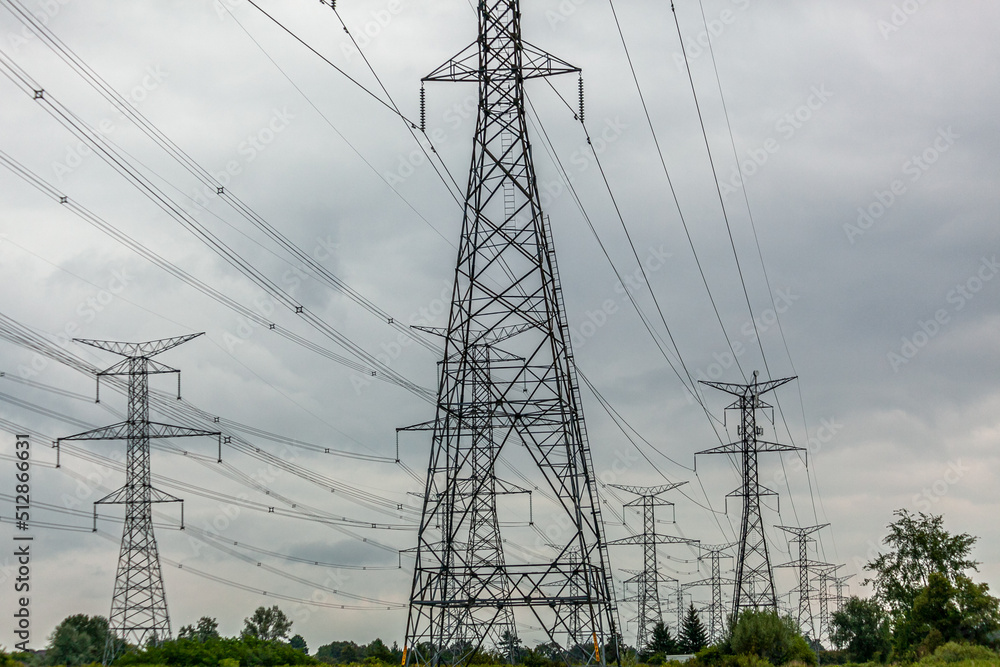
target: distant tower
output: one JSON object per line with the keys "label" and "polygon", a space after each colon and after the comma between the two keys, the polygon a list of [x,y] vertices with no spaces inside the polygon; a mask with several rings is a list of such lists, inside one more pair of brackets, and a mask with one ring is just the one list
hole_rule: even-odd
{"label": "distant tower", "polygon": [[[835,602],[836,611],[842,610],[846,600],[844,593],[844,589],[848,580],[854,576],[854,574],[841,576],[828,576],[826,580],[827,587],[831,584],[834,586],[836,593],[828,598]],[[829,638],[830,633],[829,618],[827,620],[828,625],[824,628]]]}
{"label": "distant tower", "polygon": [[[706,585],[711,586],[711,602],[708,607],[709,611],[709,637],[711,643],[715,643],[723,637],[725,630],[725,622],[723,605],[722,584],[735,584],[735,579],[723,579],[721,575],[721,559],[724,553],[736,545],[736,542],[720,545],[700,545],[701,555],[698,560],[703,560],[707,555],[710,560],[710,577],[686,584],[687,587]],[[728,553],[725,557],[732,557]]]}
{"label": "distant tower", "polygon": [[797,536],[788,542],[798,544],[799,559],[778,565],[775,567],[792,567],[797,568],[799,576],[799,586],[792,592],[797,592],[799,596],[797,619],[799,627],[806,637],[814,640],[818,639],[814,622],[812,610],[812,593],[816,590],[811,586],[810,572],[821,568],[828,567],[830,564],[808,559],[808,544],[815,541],[809,535],[829,525],[829,524],[804,527],[776,526],[782,530]]}
{"label": "distant tower", "polygon": [[148,379],[151,374],[178,373],[178,399],[180,395],[180,371],[151,360],[154,356],[202,334],[184,336],[142,343],[84,340],[78,342],[120,355],[126,358],[97,375],[99,400],[100,377],[105,376],[128,376],[128,414],[127,421],[58,439],[59,441],[86,440],[127,440],[125,486],[95,502],[95,531],[97,504],[125,504],[123,536],[109,621],[109,634],[104,655],[104,665],[113,662],[122,642],[137,647],[158,643],[170,637],[171,631],[156,540],[153,532],[152,503],[184,501],[151,486],[150,439],[221,435],[219,433],[149,421]]}
{"label": "distant tower", "polygon": [[737,616],[744,609],[777,609],[773,572],[769,557],[761,509],[760,496],[778,494],[760,485],[758,474],[758,452],[798,451],[802,448],[759,440],[764,430],[757,426],[756,411],[772,407],[761,400],[760,396],[796,378],[795,377],[758,382],[758,374],[755,370],[752,384],[738,384],[715,382],[702,383],[735,396],[737,400],[725,409],[740,410],[741,420],[738,430],[740,440],[695,454],[740,454],[742,486],[728,495],[743,498],[743,507],[733,603],[733,617]]}
{"label": "distant tower", "polygon": [[[659,593],[659,585],[669,579],[659,572],[656,549],[659,544],[691,544],[696,542],[688,539],[659,534],[656,530],[655,507],[673,505],[673,503],[660,499],[658,495],[687,483],[680,482],[651,487],[643,487],[612,484],[611,486],[637,496],[635,500],[626,503],[624,507],[641,507],[643,515],[643,533],[609,542],[613,545],[643,545],[644,567],[628,582],[637,584],[637,594],[634,599],[638,604],[636,649],[642,650],[648,643],[654,626],[663,620],[662,606]],[[678,582],[678,594],[680,600],[683,592]],[[678,624],[682,621],[680,610],[678,614]]]}

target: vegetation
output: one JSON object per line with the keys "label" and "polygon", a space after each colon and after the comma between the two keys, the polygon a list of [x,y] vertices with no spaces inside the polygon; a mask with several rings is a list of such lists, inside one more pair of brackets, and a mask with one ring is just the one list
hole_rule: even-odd
{"label": "vegetation", "polygon": [[[920,667],[1000,667],[1000,601],[989,593],[988,585],[973,581],[967,573],[978,570],[970,552],[977,538],[967,534],[952,535],[943,529],[943,517],[898,510],[883,543],[889,548],[866,565],[875,595],[869,600],[853,597],[832,615],[831,640],[842,650],[821,652],[818,657],[793,620],[770,611],[745,611],[730,621],[726,634],[718,644],[708,646],[707,632],[693,605],[688,608],[677,637],[661,621],[653,629],[648,644],[637,651],[623,645],[621,637],[602,646],[602,656],[609,665],[617,661],[619,649],[623,667],[639,664],[680,666],[669,658],[678,654],[695,654],[685,667],[811,667],[820,664],[868,665],[917,663]],[[320,646],[312,658],[304,638],[297,634],[288,639],[293,624],[277,606],[261,607],[245,620],[240,637],[221,637],[216,619],[204,617],[179,629],[177,639],[122,654],[115,662],[115,667],[268,667],[327,664],[348,667],[396,667],[404,654],[395,642],[390,648],[379,638],[364,646],[351,641],[336,641]],[[44,658],[35,654],[8,654],[0,650],[0,667],[83,666],[101,662],[109,633],[106,618],[79,614],[67,617],[52,631]],[[527,648],[517,636],[505,635],[500,647],[476,650],[467,664],[498,666],[513,663],[527,667],[562,667],[587,661],[595,647],[583,644],[566,649],[550,642]],[[454,647],[464,654],[472,647]]]}
{"label": "vegetation", "polygon": [[682,624],[679,634],[678,641],[680,652],[686,654],[692,654],[696,653],[708,645],[708,634],[692,602],[689,608]]}
{"label": "vegetation", "polygon": [[977,571],[978,562],[972,559],[970,552],[977,539],[969,534],[951,535],[943,529],[943,517],[920,513],[915,516],[904,509],[894,513],[898,520],[888,525],[889,534],[882,542],[890,548],[865,566],[874,575],[866,580],[875,590],[874,601],[888,617],[892,635],[893,659],[897,661],[913,660],[934,654],[937,648],[949,642],[959,642],[995,647],[1000,637],[1000,600],[990,595],[986,584],[976,584],[964,573],[968,570]]}
{"label": "vegetation", "polygon": [[866,600],[855,597],[851,597],[841,610],[834,612],[831,617],[831,639],[836,645],[845,647],[846,657],[855,662],[884,661],[888,659],[892,647],[890,625],[881,606],[873,600]]}

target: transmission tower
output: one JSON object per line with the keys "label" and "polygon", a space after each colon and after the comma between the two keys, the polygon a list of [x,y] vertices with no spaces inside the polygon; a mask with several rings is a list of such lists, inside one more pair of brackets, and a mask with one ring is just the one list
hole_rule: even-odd
{"label": "transmission tower", "polygon": [[[420,664],[465,663],[482,647],[491,648],[521,615],[543,629],[547,639],[575,652],[574,662],[604,663],[604,644],[617,645],[617,622],[601,515],[550,228],[542,210],[528,137],[523,81],[581,70],[522,41],[518,0],[486,0],[477,4],[479,35],[472,44],[425,78],[425,82],[478,82],[478,112],[448,328],[434,332],[444,338],[435,417],[426,427],[433,432],[402,661]],[[505,484],[497,479],[495,467],[500,455],[526,451],[532,462],[521,472],[538,473],[540,487],[552,492],[559,527],[558,547],[552,557],[505,554],[495,498]]]}
{"label": "transmission tower", "polygon": [[799,586],[791,592],[799,593],[797,620],[800,629],[808,639],[818,639],[812,612],[812,593],[816,591],[812,586],[810,580],[810,572],[820,568],[828,567],[830,564],[808,559],[808,544],[816,541],[808,536],[829,525],[827,524],[804,527],[776,526],[780,529],[796,536],[788,542],[798,544],[798,559],[775,567],[793,567],[798,569],[799,579]]}
{"label": "transmission tower", "polygon": [[695,454],[740,454],[742,487],[730,493],[727,497],[741,497],[743,501],[741,529],[736,567],[733,607],[733,619],[745,608],[758,609],[763,607],[777,610],[773,575],[764,529],[760,499],[764,495],[778,495],[758,482],[758,453],[763,452],[780,452],[801,450],[802,448],[762,440],[763,428],[757,426],[757,410],[772,408],[759,397],[796,378],[793,377],[757,382],[758,373],[754,371],[752,384],[740,384],[713,382],[702,383],[735,396],[737,400],[725,409],[740,410],[741,420],[737,430],[740,440]]}
{"label": "transmission tower", "polygon": [[[721,545],[700,545],[701,555],[698,560],[703,560],[707,555],[710,560],[711,576],[707,578],[688,583],[689,587],[707,585],[711,586],[711,602],[708,607],[709,613],[709,631],[711,643],[715,643],[723,637],[725,631],[723,605],[722,584],[735,584],[735,579],[723,579],[721,575],[721,560],[723,553],[734,547],[737,543],[729,543]],[[731,557],[728,553],[724,555]]]}
{"label": "transmission tower", "polygon": [[828,567],[818,569],[817,573],[818,591],[818,597],[820,605],[820,635],[825,634],[829,639],[830,625],[829,601],[833,598],[829,592],[830,583],[834,577],[836,572],[843,565],[829,565]]}
{"label": "transmission tower", "polygon": [[629,486],[613,484],[608,485],[637,496],[637,498],[625,504],[624,507],[641,507],[643,516],[643,533],[609,542],[613,545],[643,545],[643,569],[627,582],[637,584],[637,593],[633,599],[638,604],[636,648],[640,650],[647,645],[655,624],[663,620],[662,606],[659,593],[660,584],[672,579],[661,574],[657,562],[657,544],[691,544],[696,542],[688,539],[660,534],[656,531],[655,508],[659,506],[672,506],[673,503],[659,498],[660,494],[687,483],[677,482],[668,484],[650,487]]}
{"label": "transmission tower", "polygon": [[[832,584],[837,592],[826,599],[835,601],[836,611],[841,611],[846,600],[844,593],[844,589],[847,581],[854,576],[853,574],[841,576],[830,576],[832,572],[826,576],[826,586]],[[825,628],[828,638],[830,637],[829,617]]]}
{"label": "transmission tower", "polygon": [[[77,440],[127,440],[125,485],[94,503],[95,531],[98,504],[125,504],[124,528],[109,621],[109,632],[104,654],[104,664],[110,664],[125,646],[143,647],[150,643],[158,644],[171,635],[170,625],[157,546],[152,524],[152,503],[183,503],[181,499],[154,488],[151,483],[150,460],[150,439],[202,436],[220,436],[219,460],[221,461],[221,433],[149,421],[149,375],[178,373],[178,399],[180,399],[180,372],[150,358],[202,334],[193,334],[173,338],[139,343],[74,339],[78,342],[123,356],[124,360],[97,374],[99,403],[100,377],[105,376],[128,376],[128,412],[126,421],[59,439],[57,442]],[[181,505],[181,524],[183,528],[183,505]]]}

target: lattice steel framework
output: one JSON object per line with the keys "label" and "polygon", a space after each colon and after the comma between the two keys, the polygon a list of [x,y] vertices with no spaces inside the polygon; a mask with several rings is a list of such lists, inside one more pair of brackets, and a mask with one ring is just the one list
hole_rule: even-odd
{"label": "lattice steel framework", "polygon": [[[828,639],[830,637],[830,616],[828,604],[831,600],[835,602],[836,611],[841,610],[846,601],[844,590],[847,581],[855,575],[833,576],[837,568],[842,567],[842,564],[835,567],[823,575],[823,582],[826,587],[826,599],[824,605],[825,609],[824,613],[825,621],[821,628],[821,632],[825,630]],[[832,583],[836,592],[832,595],[829,594],[829,587]],[[843,647],[837,645],[838,649]]]}
{"label": "lattice steel framework", "polygon": [[736,566],[736,572],[732,610],[735,619],[744,608],[758,609],[763,608],[777,609],[773,572],[769,557],[760,502],[761,496],[778,494],[760,484],[758,473],[758,453],[765,452],[801,451],[802,448],[762,440],[763,428],[757,426],[757,410],[772,408],[759,397],[796,378],[793,377],[758,382],[756,370],[751,384],[741,384],[701,381],[706,385],[736,396],[737,400],[725,409],[740,411],[741,420],[737,430],[741,440],[697,453],[739,455],[742,478],[741,486],[726,497],[741,497],[743,501],[741,529]]}
{"label": "lattice steel framework", "polygon": [[[173,338],[139,343],[74,339],[78,342],[123,356],[123,360],[97,375],[99,401],[100,378],[104,376],[126,376],[128,385],[127,421],[58,439],[59,441],[88,440],[127,440],[125,485],[94,503],[95,529],[98,504],[121,504],[125,506],[123,534],[109,621],[109,634],[104,655],[104,664],[109,664],[125,646],[141,647],[161,642],[171,635],[169,618],[157,545],[153,530],[152,503],[183,503],[181,499],[152,487],[150,461],[150,439],[202,436],[220,436],[220,433],[154,422],[149,419],[149,375],[177,373],[180,399],[180,372],[150,358],[202,334],[193,334]],[[183,527],[183,505],[181,505],[181,523]]]}
{"label": "lattice steel framework", "polygon": [[[734,584],[736,580],[722,577],[721,562],[724,553],[736,545],[736,542],[719,545],[699,545],[701,553],[698,560],[703,560],[707,555],[710,560],[710,566],[711,574],[709,578],[699,580],[688,583],[687,587],[706,585],[711,586],[711,602],[708,607],[709,613],[709,629],[710,643],[714,643],[720,640],[725,633],[722,586],[724,584]],[[726,552],[725,557],[733,557]]]}
{"label": "lattice steel framework", "polygon": [[[574,662],[603,663],[603,645],[617,641],[616,612],[607,561],[607,551],[551,233],[542,212],[528,137],[523,82],[528,79],[580,72],[577,68],[522,41],[518,0],[485,0],[478,4],[479,38],[423,81],[476,82],[479,86],[478,113],[449,321],[443,332],[445,350],[440,369],[436,416],[427,426],[432,432],[431,454],[418,537],[403,661],[429,665],[467,663],[479,648],[494,648],[520,616],[543,628],[548,640],[575,651]],[[502,453],[527,452],[539,486],[554,496],[560,525],[558,545],[550,558],[505,555],[495,500],[504,485],[496,476],[495,465]]]}
{"label": "lattice steel framework", "polygon": [[798,543],[798,559],[775,566],[777,567],[792,567],[798,569],[799,581],[798,587],[792,591],[798,594],[797,621],[801,632],[809,639],[818,639],[812,611],[812,604],[813,594],[817,590],[811,585],[810,572],[831,566],[831,564],[809,559],[808,554],[808,544],[816,541],[808,536],[829,525],[829,523],[806,527],[775,526],[779,529],[792,534],[796,538],[789,540],[790,544]]}
{"label": "lattice steel framework", "polygon": [[626,601],[635,601],[638,607],[636,647],[641,650],[648,644],[655,624],[663,620],[663,613],[660,595],[660,584],[675,580],[660,573],[657,561],[657,546],[663,544],[697,544],[693,540],[661,534],[656,531],[655,508],[659,506],[673,506],[672,502],[661,499],[659,495],[687,483],[679,482],[650,487],[629,486],[613,484],[611,486],[637,496],[635,500],[626,503],[624,507],[641,507],[643,516],[643,533],[609,542],[613,545],[643,545],[643,568],[625,583],[635,583],[637,587],[637,594]]}

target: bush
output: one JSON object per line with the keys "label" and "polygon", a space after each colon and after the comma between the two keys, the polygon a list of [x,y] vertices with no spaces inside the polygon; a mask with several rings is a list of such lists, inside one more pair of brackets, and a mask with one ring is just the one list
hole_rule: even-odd
{"label": "bush", "polygon": [[818,664],[817,658],[805,639],[799,632],[796,624],[790,617],[781,617],[773,611],[758,611],[748,610],[741,613],[732,631],[728,641],[729,652],[735,655],[752,655],[764,659],[774,665],[782,665],[793,660],[799,661],[814,666]]}
{"label": "bush", "polygon": [[933,654],[927,656],[920,661],[924,663],[937,664],[944,663],[954,663],[969,660],[997,661],[1000,655],[984,646],[949,642],[938,647]]}

